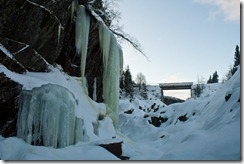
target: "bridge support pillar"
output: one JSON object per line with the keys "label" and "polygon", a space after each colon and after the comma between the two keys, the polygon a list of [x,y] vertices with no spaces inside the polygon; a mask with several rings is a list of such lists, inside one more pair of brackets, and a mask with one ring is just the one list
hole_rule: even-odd
{"label": "bridge support pillar", "polygon": [[162,87],[161,90],[161,100],[164,104],[164,93]]}

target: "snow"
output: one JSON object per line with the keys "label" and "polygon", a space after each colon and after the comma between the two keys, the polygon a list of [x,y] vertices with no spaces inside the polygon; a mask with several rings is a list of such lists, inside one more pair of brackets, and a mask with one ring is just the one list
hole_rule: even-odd
{"label": "snow", "polygon": [[85,144],[78,144],[73,146],[69,146],[61,149],[57,149],[40,146],[34,146],[27,144],[21,139],[14,137],[10,137],[5,139],[1,139],[0,144],[1,159],[8,160],[51,160],[92,160],[119,160],[118,158],[101,147],[93,143]]}
{"label": "snow", "polygon": [[10,58],[13,59],[13,55],[0,43],[0,50]]}
{"label": "snow", "polygon": [[[120,112],[120,124],[121,132],[134,141],[128,145],[125,143],[124,153],[132,159],[143,160],[155,159],[158,160],[240,160],[240,102],[237,101],[240,99],[240,72],[237,72],[228,82],[221,84],[205,85],[203,93],[200,98],[191,98],[182,103],[178,103],[167,106],[160,106],[158,112],[140,110],[137,106],[144,106],[145,100],[139,100],[136,95],[135,101],[130,102],[124,99],[120,100],[120,108],[125,110]],[[168,118],[167,122],[161,123],[160,127],[155,127],[147,122],[154,116]],[[147,90],[159,93],[159,89],[155,86],[150,86]],[[130,115],[123,112],[132,107],[135,111]],[[179,120],[179,117],[185,115],[188,119],[184,122]],[[232,94],[228,101],[225,100],[225,95]],[[144,118],[145,114],[149,117]]]}
{"label": "snow", "polygon": [[[52,68],[49,73],[38,73],[28,72],[24,74],[17,74],[0,65],[0,72],[4,72],[11,79],[17,81],[23,85],[23,89],[28,90],[48,84],[53,84],[62,86],[68,89],[74,96],[78,103],[75,114],[78,119],[77,122],[83,125],[85,135],[81,136],[82,140],[75,144],[61,148],[56,149],[51,147],[38,146],[34,146],[27,143],[21,138],[13,137],[5,138],[0,136],[0,158],[4,160],[118,160],[118,158],[98,145],[100,143],[110,143],[114,142],[114,136],[117,141],[123,141],[122,148],[123,152],[122,155],[129,157],[129,160],[240,160],[241,153],[240,130],[240,71],[238,70],[231,79],[227,81],[223,84],[205,85],[203,93],[199,98],[189,98],[183,103],[176,103],[168,106],[160,101],[160,86],[148,86],[148,99],[144,100],[137,92],[133,101],[126,97],[122,97],[119,102],[119,129],[115,130],[112,119],[106,114],[106,105],[102,103],[96,103],[85,95],[79,78],[66,75],[60,68]],[[158,127],[149,123],[152,117],[160,117],[159,116],[169,119]],[[179,117],[185,115],[189,119],[180,122]],[[124,113],[130,109],[133,109],[132,114]],[[228,100],[224,99],[227,95],[231,95]],[[78,131],[81,131],[82,127],[77,127]]]}

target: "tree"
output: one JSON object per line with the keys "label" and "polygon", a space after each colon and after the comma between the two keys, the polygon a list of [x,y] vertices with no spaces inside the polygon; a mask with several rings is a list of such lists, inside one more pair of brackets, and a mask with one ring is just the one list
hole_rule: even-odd
{"label": "tree", "polygon": [[219,79],[219,76],[216,70],[213,74],[212,79],[212,83],[218,83]]}
{"label": "tree", "polygon": [[236,66],[240,65],[240,52],[239,47],[240,46],[236,45],[234,59],[235,59],[234,63],[234,67],[238,67]]}
{"label": "tree", "polygon": [[239,47],[237,44],[236,47],[234,57],[234,65],[232,69],[231,70],[231,74],[234,75],[234,74],[237,70],[237,66],[240,65],[240,54]]}
{"label": "tree", "polygon": [[146,79],[144,75],[140,72],[140,73],[137,74],[136,79],[136,83],[139,89],[139,92],[141,90],[143,82],[144,83],[146,84]]}
{"label": "tree", "polygon": [[219,81],[219,76],[217,72],[218,71],[215,71],[212,76],[211,78],[211,74],[207,82],[208,83],[218,83]]}
{"label": "tree", "polygon": [[148,99],[147,92],[147,87],[145,83],[144,82],[142,83],[141,94],[140,92],[141,95],[145,100]]}
{"label": "tree", "polygon": [[125,88],[125,83],[124,85],[125,79],[125,71],[123,71],[121,76],[120,79],[120,88],[123,92]]}
{"label": "tree", "polygon": [[233,76],[234,74],[237,70],[238,65],[240,65],[240,52],[239,47],[240,46],[236,45],[234,57],[234,65],[232,66],[230,66],[230,68],[226,75],[226,78],[227,80],[231,78],[232,74]]}
{"label": "tree", "polygon": [[101,17],[104,22],[109,28],[112,33],[118,38],[129,43],[130,45],[138,51],[149,60],[147,56],[143,51],[140,44],[137,39],[124,32],[122,27],[123,26],[119,25],[119,21],[121,13],[117,10],[116,11],[116,7],[118,4],[119,0],[85,0],[85,6],[89,6],[86,8],[89,10],[91,10]]}
{"label": "tree", "polygon": [[202,92],[202,88],[200,84],[199,83],[195,85],[197,86],[193,89],[194,93],[194,94],[196,97],[200,97],[200,96]]}
{"label": "tree", "polygon": [[207,83],[212,83],[212,78],[210,74],[209,80],[208,78]]}
{"label": "tree", "polygon": [[127,67],[124,74],[124,89],[125,93],[131,97],[132,99],[134,95],[134,90],[133,85],[132,76],[130,72],[129,66],[127,66]]}

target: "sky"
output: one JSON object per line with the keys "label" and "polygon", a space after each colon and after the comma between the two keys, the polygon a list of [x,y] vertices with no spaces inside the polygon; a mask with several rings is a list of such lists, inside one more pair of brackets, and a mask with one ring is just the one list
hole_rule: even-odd
{"label": "sky", "polygon": [[[240,45],[240,4],[238,0],[149,0],[119,0],[117,7],[121,14],[119,24],[123,26],[123,31],[138,40],[148,59],[141,54],[126,42],[122,42],[122,46],[124,55],[124,67],[129,66],[133,79],[135,79],[136,75],[140,72],[144,74],[148,84],[157,84],[167,82],[192,82],[197,83],[198,79],[201,81],[207,81],[210,75],[217,71],[219,76],[220,82],[228,71],[230,67],[234,62],[234,54],[236,45]],[[173,95],[178,94],[179,99],[189,97],[190,91],[172,91]]]}

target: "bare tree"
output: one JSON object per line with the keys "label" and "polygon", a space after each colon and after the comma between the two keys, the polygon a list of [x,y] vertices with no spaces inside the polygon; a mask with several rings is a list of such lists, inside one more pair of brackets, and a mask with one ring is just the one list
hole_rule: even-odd
{"label": "bare tree", "polygon": [[137,74],[136,79],[137,80],[135,80],[137,85],[140,91],[144,82],[144,84],[146,84],[146,80],[145,75],[144,76],[141,72]]}
{"label": "bare tree", "polygon": [[123,26],[119,25],[119,21],[121,18],[121,13],[117,10],[116,9],[116,5],[117,7],[120,0],[86,0],[88,1],[87,3],[89,7],[90,10],[92,10],[102,18],[104,22],[109,28],[110,30],[117,38],[127,42],[134,48],[138,51],[149,61],[151,61],[149,59],[142,49],[142,47],[139,42],[135,38],[128,34],[123,31]]}

